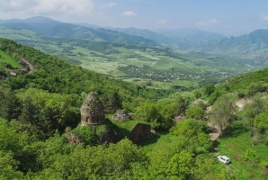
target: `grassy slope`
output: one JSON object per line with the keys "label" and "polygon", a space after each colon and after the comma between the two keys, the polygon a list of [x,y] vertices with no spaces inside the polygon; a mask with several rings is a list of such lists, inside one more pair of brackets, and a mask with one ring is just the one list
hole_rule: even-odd
{"label": "grassy slope", "polygon": [[237,136],[224,138],[220,138],[219,141],[220,145],[219,143],[218,149],[220,153],[221,154],[226,155],[231,158],[232,163],[230,166],[235,170],[237,175],[238,175],[238,179],[248,180],[255,179],[261,180],[268,179],[262,173],[262,169],[256,163],[247,161],[244,158],[248,149],[253,149],[257,154],[259,156],[264,160],[268,160],[267,153],[268,155],[268,148],[262,143],[260,143],[256,145],[252,145],[249,132],[245,132],[245,133],[240,134]]}
{"label": "grassy slope", "polygon": [[14,68],[18,68],[19,66],[19,65],[18,61],[11,57],[6,53],[0,50],[0,66],[1,70],[4,64],[8,64],[12,66]]}

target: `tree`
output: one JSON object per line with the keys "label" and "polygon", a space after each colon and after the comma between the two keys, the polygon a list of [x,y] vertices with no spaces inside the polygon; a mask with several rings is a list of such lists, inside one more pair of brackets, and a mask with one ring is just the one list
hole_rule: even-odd
{"label": "tree", "polygon": [[214,84],[208,84],[204,86],[204,94],[209,96],[215,91],[215,87]]}
{"label": "tree", "polygon": [[193,93],[196,99],[200,98],[202,96],[202,92],[201,94],[200,90],[197,89],[193,91]]}
{"label": "tree", "polygon": [[226,95],[218,99],[213,106],[211,111],[210,114],[210,120],[213,124],[218,125],[221,131],[222,135],[224,135],[224,129],[230,126],[231,123],[234,119],[234,113],[236,109],[236,108],[233,102],[231,101],[230,96]]}
{"label": "tree", "polygon": [[186,120],[176,124],[175,126],[171,128],[171,134],[172,134],[177,137],[178,141],[178,148],[186,150],[189,152],[197,154],[199,153],[203,153],[209,151],[211,148],[211,144],[210,139],[208,133],[209,129],[207,125],[202,121],[186,119]]}
{"label": "tree", "polygon": [[30,97],[26,97],[24,100],[22,110],[20,116],[19,115],[19,120],[23,122],[33,124],[31,125],[36,125],[38,120],[38,110],[34,104],[33,103]]}
{"label": "tree", "polygon": [[19,162],[15,160],[12,153],[10,152],[4,152],[0,150],[0,178],[1,180],[10,179],[23,179],[23,173],[19,171],[17,171]]}
{"label": "tree", "polygon": [[106,104],[106,108],[109,113],[115,113],[116,111],[117,110],[122,109],[122,101],[118,93],[117,92],[116,90],[108,99]]}
{"label": "tree", "polygon": [[139,117],[152,125],[152,127],[158,129],[156,128],[161,128],[161,123],[163,119],[162,116],[159,111],[157,106],[151,103],[146,102],[142,104],[137,108],[136,112]]}
{"label": "tree", "polygon": [[201,107],[194,105],[196,106],[191,106],[191,107],[187,109],[186,114],[186,118],[189,119],[204,120],[206,120],[206,114],[205,110]]}
{"label": "tree", "polygon": [[177,115],[179,115],[184,114],[187,106],[185,101],[180,94],[178,100],[178,104]]}
{"label": "tree", "polygon": [[0,117],[4,118],[10,121],[12,119],[16,119],[20,115],[21,109],[21,104],[20,100],[16,97],[14,93],[10,91],[6,91],[0,90]]}
{"label": "tree", "polygon": [[268,130],[268,110],[267,110],[263,112],[262,112],[255,117],[254,120],[254,127],[258,128],[262,130]]}

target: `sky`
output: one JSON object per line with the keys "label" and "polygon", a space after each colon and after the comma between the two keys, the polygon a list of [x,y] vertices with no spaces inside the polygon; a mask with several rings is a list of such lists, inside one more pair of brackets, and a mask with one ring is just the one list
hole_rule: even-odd
{"label": "sky", "polygon": [[159,29],[170,29],[193,28],[219,33],[226,35],[238,35],[248,33],[257,29],[268,29],[268,0],[1,0],[0,11],[0,19],[22,19],[34,16],[44,16],[64,22],[77,23],[88,23],[103,27],[109,27],[122,28],[133,27],[141,29],[148,29],[152,30]]}

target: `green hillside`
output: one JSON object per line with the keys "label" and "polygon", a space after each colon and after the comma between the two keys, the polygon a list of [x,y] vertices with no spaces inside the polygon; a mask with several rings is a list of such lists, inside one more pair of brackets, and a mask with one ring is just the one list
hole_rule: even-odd
{"label": "green hillside", "polygon": [[[142,86],[146,86],[155,88],[178,89],[192,89],[200,87],[208,83],[218,83],[240,73],[250,71],[261,68],[263,64],[255,64],[255,61],[246,61],[238,57],[232,58],[222,55],[207,55],[203,53],[188,52],[186,53],[179,53],[175,51],[157,44],[153,44],[147,39],[142,38],[138,36],[133,36],[114,31],[101,29],[93,29],[81,27],[50,20],[47,20],[53,25],[43,24],[47,28],[40,29],[35,19],[21,23],[11,22],[0,26],[0,37],[10,38],[18,42],[35,48],[49,54],[53,54],[73,64],[129,82]],[[59,30],[54,32],[52,27],[59,28]],[[39,25],[46,22],[40,21]],[[58,33],[52,35],[50,32]],[[28,25],[22,26],[23,23]],[[32,27],[32,29],[27,28],[25,27]]]}
{"label": "green hillside", "polygon": [[[205,179],[267,179],[268,164],[267,153],[267,118],[268,114],[267,93],[268,82],[267,77],[268,69],[242,74],[218,85],[208,84],[201,88],[186,92],[156,89],[139,86],[109,77],[68,63],[53,55],[49,55],[35,49],[21,45],[7,39],[0,39],[1,63],[11,64],[20,61],[19,56],[27,59],[34,67],[33,71],[15,76],[6,75],[0,81],[0,166],[2,170],[0,174],[1,179],[110,179]],[[106,115],[104,124],[96,126],[81,126],[80,107],[88,93],[93,91],[99,97]],[[152,130],[146,140],[134,144],[126,137],[137,123],[149,124]],[[142,56],[148,56],[151,60],[159,58],[155,65],[161,62],[168,70],[168,65],[161,57],[165,50],[158,52],[159,56],[154,55],[155,49],[144,49]],[[113,113],[123,108],[131,115],[132,119],[122,122],[114,120]],[[223,164],[216,159],[217,155],[226,155],[230,158],[232,163],[228,165]],[[212,144],[210,135],[213,129],[217,131],[219,136]],[[176,122],[172,120],[179,115],[184,116],[184,120]],[[186,61],[184,56],[177,54],[177,58]],[[150,65],[141,67],[150,69]]]}
{"label": "green hillside", "polygon": [[[171,92],[166,90],[149,89],[124,82],[72,65],[54,56],[45,54],[40,51],[21,45],[6,39],[0,39],[0,49],[11,57],[16,54],[28,60],[34,66],[34,70],[28,73],[0,80],[0,143],[0,178],[5,179],[62,179],[62,177],[69,179],[139,179],[143,177],[147,179],[157,179],[174,178],[186,179],[190,178],[197,179],[205,179],[213,177],[220,179],[234,179],[234,174],[223,165],[219,163],[211,152],[211,144],[208,133],[208,128],[205,122],[198,120],[188,120],[175,125],[172,119],[179,113],[183,112],[194,99],[192,95],[187,94],[169,96]],[[94,91],[99,97],[104,106],[106,117],[105,123],[94,127],[86,126],[81,126],[80,107],[88,92]],[[137,143],[143,146],[137,146],[125,137],[136,123],[142,123],[149,124],[154,132],[142,143]],[[113,121],[112,114],[120,108],[127,110],[131,115],[132,119],[122,123]],[[209,170],[209,174],[205,173]]]}

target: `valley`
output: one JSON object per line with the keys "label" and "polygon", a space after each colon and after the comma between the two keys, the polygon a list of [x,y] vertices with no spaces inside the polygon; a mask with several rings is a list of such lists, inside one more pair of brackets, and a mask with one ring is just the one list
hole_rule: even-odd
{"label": "valley", "polygon": [[[10,38],[18,42],[35,48],[49,54],[53,54],[73,64],[129,82],[135,83],[144,86],[149,86],[155,88],[163,87],[170,88],[194,89],[208,83],[217,83],[222,82],[229,78],[241,73],[259,69],[265,65],[263,60],[259,62],[239,56],[224,55],[218,52],[216,54],[208,52],[196,52],[190,49],[187,51],[182,51],[174,50],[156,43],[154,44],[149,40],[143,39],[139,36],[129,35],[122,33],[121,39],[118,38],[120,33],[115,31],[99,29],[80,28],[70,24],[65,24],[49,19],[45,19],[46,23],[57,24],[57,27],[60,27],[57,34],[51,35],[49,28],[46,32],[37,28],[35,32],[27,29],[23,30],[19,29],[19,25],[14,24],[4,24],[1,26],[0,37]],[[68,28],[73,37],[65,38],[63,32],[62,28]],[[35,21],[38,21],[38,18],[24,22],[35,27]],[[91,32],[91,36],[84,36],[83,33],[87,34]],[[160,85],[165,83],[165,86]]]}
{"label": "valley", "polygon": [[[135,179],[190,179],[211,180],[239,179],[246,180],[255,179],[266,180],[268,175],[267,121],[268,113],[267,93],[268,86],[267,51],[265,35],[266,31],[256,31],[248,35],[230,38],[217,34],[194,30],[184,30],[166,33],[135,29],[105,29],[97,27],[89,28],[83,26],[59,22],[45,17],[34,17],[24,20],[0,21],[0,41],[0,179]],[[216,158],[223,155],[231,158],[231,164],[223,164]],[[22,70],[25,63],[29,65],[26,71]],[[13,75],[12,70],[22,72]],[[173,37],[183,33],[184,37]],[[164,36],[165,41],[159,41]],[[213,127],[217,127],[215,134]]]}

